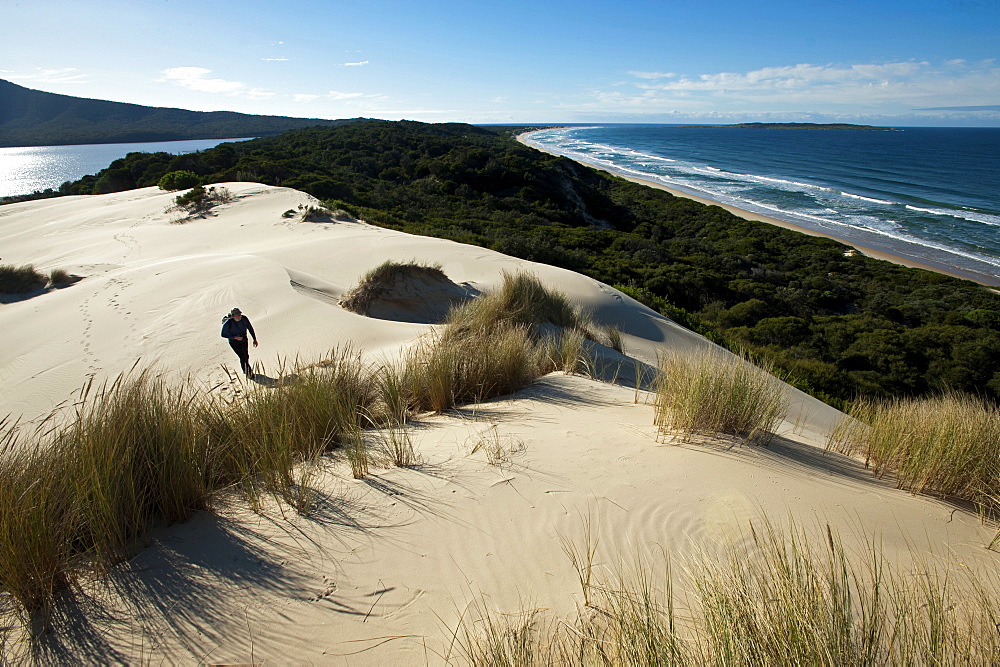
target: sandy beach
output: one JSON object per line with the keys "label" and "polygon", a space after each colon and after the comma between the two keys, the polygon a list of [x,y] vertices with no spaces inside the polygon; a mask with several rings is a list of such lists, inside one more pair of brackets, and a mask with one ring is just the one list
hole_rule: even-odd
{"label": "sandy beach", "polygon": [[[421,415],[408,429],[420,461],[409,468],[376,465],[365,479],[355,479],[340,449],[325,457],[315,480],[316,498],[313,515],[302,518],[270,497],[261,512],[250,511],[235,489],[186,522],[156,529],[146,544],[105,579],[63,597],[56,612],[58,631],[44,637],[35,655],[52,662],[259,664],[465,664],[458,630],[479,625],[490,614],[512,617],[537,611],[567,619],[588,609],[566,546],[595,540],[593,563],[600,577],[642,561],[661,573],[667,557],[681,573],[687,558],[727,545],[748,543],[752,526],[794,524],[823,540],[835,531],[851,555],[863,558],[873,540],[892,564],[932,563],[948,572],[997,572],[1000,555],[986,548],[996,531],[967,507],[897,489],[890,480],[873,478],[861,461],[824,450],[826,436],[842,414],[787,385],[788,412],[768,448],[719,437],[684,443],[656,432],[650,396],[626,382],[611,384],[586,376],[553,373],[516,394],[437,415]],[[251,183],[223,183],[234,198],[195,218],[171,209],[174,194],[156,188],[27,202],[0,208],[0,238],[5,262],[68,271],[81,279],[70,286],[0,306],[0,415],[29,426],[58,409],[68,416],[88,377],[100,385],[140,363],[170,380],[235,397],[268,390],[293,367],[348,345],[373,362],[396,358],[439,325],[367,317],[344,310],[338,301],[366,272],[387,260],[438,264],[450,280],[477,293],[497,287],[505,270],[530,272],[592,314],[597,326],[617,325],[622,334],[621,378],[638,362],[652,364],[667,350],[688,354],[715,346],[605,284],[567,270],[520,260],[478,247],[388,230],[344,217],[306,223],[295,212],[320,203],[300,191]],[[219,332],[221,316],[236,305],[251,319],[261,344],[250,353],[259,373],[254,383],[233,375],[238,362]],[[15,658],[27,650],[11,624],[1,624],[0,647]]]}
{"label": "sandy beach", "polygon": [[[588,163],[589,167],[612,174],[623,179],[668,192],[675,196],[690,199],[708,205],[718,206],[742,218],[763,222],[799,232],[807,235],[828,238],[849,245],[865,255],[904,266],[923,269],[990,286],[998,284],[978,276],[964,273],[951,267],[923,262],[900,256],[879,248],[864,245],[817,230],[804,227],[788,221],[746,210],[699,196],[650,180],[610,171]],[[518,135],[518,141],[532,148],[554,155],[559,155],[530,142],[528,138],[531,132]]]}

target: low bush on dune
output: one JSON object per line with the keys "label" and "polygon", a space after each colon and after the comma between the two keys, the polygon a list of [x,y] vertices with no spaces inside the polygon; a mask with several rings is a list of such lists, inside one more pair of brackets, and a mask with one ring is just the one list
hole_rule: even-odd
{"label": "low bush on dune", "polygon": [[730,434],[761,444],[766,444],[785,415],[787,407],[783,383],[774,376],[771,366],[757,367],[746,358],[732,355],[722,350],[707,349],[685,353],[668,353],[661,358],[660,368],[661,374],[656,384],[655,419],[661,434],[678,433],[685,439],[697,434]]}
{"label": "low bush on dune", "polygon": [[17,266],[0,264],[0,293],[17,294],[24,294],[45,287],[48,281],[47,277],[36,270],[32,264]]}
{"label": "low bush on dune", "polygon": [[[971,501],[988,514],[996,515],[1000,510],[1000,409],[994,404],[966,394],[947,392],[935,397],[922,399],[859,400],[830,436],[827,448],[850,455],[861,455],[876,476],[893,475],[897,486],[915,493],[928,493]],[[993,546],[1000,541],[999,533]]]}
{"label": "low bush on dune", "polygon": [[0,585],[0,608],[11,603],[23,620],[47,617],[58,591],[81,580],[81,572],[105,569],[128,557],[154,523],[184,521],[195,511],[209,507],[216,492],[228,488],[238,489],[256,512],[269,495],[308,515],[311,503],[309,480],[317,458],[334,448],[344,449],[355,477],[364,477],[372,460],[363,429],[384,426],[392,435],[381,437],[382,457],[399,465],[411,465],[416,460],[404,434],[395,432],[416,410],[444,411],[458,404],[513,392],[562,364],[547,354],[546,336],[522,323],[483,323],[483,329],[462,328],[462,333],[449,333],[450,327],[418,344],[401,366],[372,366],[348,349],[336,350],[323,361],[300,367],[270,390],[245,392],[233,398],[171,386],[151,370],[134,370],[106,386],[86,386],[73,417],[44,433],[23,434],[13,425],[0,423]]}
{"label": "low bush on dune", "polygon": [[393,287],[402,281],[417,281],[445,283],[450,282],[439,264],[425,264],[414,261],[408,262],[399,262],[388,260],[366,273],[355,287],[339,301],[342,307],[355,313],[367,315],[371,304],[391,294]]}
{"label": "low bush on dune", "polygon": [[[917,565],[903,568],[887,561],[877,547],[869,545],[862,565],[853,562],[829,526],[824,540],[813,539],[794,526],[782,531],[767,522],[731,546],[687,558],[680,569],[667,562],[663,579],[652,576],[649,567],[641,563],[635,572],[608,569],[595,562],[593,543],[573,551],[586,557],[572,565],[589,573],[580,579],[585,604],[576,618],[555,619],[538,610],[512,614],[474,605],[454,634],[460,656],[473,665],[740,665],[767,667],[774,665],[995,665],[1000,656],[995,579],[984,581],[970,574],[961,581],[936,567]],[[682,596],[675,591],[678,582],[691,594]]]}
{"label": "low bush on dune", "polygon": [[211,186],[207,188],[199,185],[174,198],[176,208],[186,212],[190,215],[204,214],[215,206],[232,201],[233,197],[230,191],[224,187]]}

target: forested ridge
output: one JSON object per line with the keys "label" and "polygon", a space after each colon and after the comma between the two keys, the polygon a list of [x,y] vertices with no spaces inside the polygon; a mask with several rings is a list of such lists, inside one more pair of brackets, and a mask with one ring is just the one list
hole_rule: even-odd
{"label": "forested ridge", "polygon": [[725,345],[770,358],[789,373],[792,383],[840,407],[858,395],[889,396],[923,395],[948,387],[1000,399],[1000,294],[983,286],[924,270],[907,268],[852,253],[846,245],[734,216],[727,211],[624,180],[524,146],[512,138],[516,129],[408,122],[366,121],[338,127],[307,129],[184,155],[130,154],[99,173],[62,186],[61,194],[90,194],[154,185],[168,171],[191,170],[205,182],[250,181],[298,188],[370,222],[416,234],[443,237],[578,271],[619,288],[663,313]]}
{"label": "forested ridge", "polygon": [[167,141],[191,139],[218,139],[272,135],[291,130],[320,125],[331,126],[349,121],[254,115],[226,111],[202,112],[171,108],[153,107],[50,93],[26,88],[0,79],[0,147],[65,145]]}

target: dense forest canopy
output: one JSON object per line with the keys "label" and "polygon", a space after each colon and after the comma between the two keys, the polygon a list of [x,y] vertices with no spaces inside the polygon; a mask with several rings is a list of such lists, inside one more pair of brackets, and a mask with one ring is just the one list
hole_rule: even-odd
{"label": "dense forest canopy", "polygon": [[307,129],[184,155],[132,153],[99,173],[61,187],[61,194],[99,193],[153,185],[168,171],[190,170],[205,182],[251,181],[300,189],[368,221],[412,233],[447,238],[578,271],[618,287],[661,312],[723,344],[771,359],[788,372],[793,383],[838,406],[860,395],[887,396],[922,395],[948,387],[1000,399],[1000,294],[974,283],[866,257],[837,242],[739,218],[721,209],[627,181],[522,145],[512,138],[517,129],[408,122],[368,121],[337,127]]}
{"label": "dense forest canopy", "polygon": [[68,96],[29,89],[0,79],[0,147],[67,145],[103,143],[121,143],[268,136],[291,130],[314,126],[333,126],[347,121],[252,115],[225,111],[201,112],[170,108],[162,108]]}

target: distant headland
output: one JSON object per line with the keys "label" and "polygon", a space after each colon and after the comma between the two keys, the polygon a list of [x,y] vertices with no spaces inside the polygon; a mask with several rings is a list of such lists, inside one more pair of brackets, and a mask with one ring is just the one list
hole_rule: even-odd
{"label": "distant headland", "polygon": [[335,126],[357,121],[255,115],[224,111],[202,112],[171,108],[155,107],[63,95],[34,90],[0,79],[0,147],[16,147],[170,141],[200,139],[227,139],[237,137],[261,137],[313,126]]}
{"label": "distant headland", "polygon": [[786,123],[772,123],[753,122],[722,125],[689,125],[684,127],[725,128],[764,129],[802,129],[825,130],[868,131],[899,131],[899,128],[892,127],[837,123],[831,123],[827,124],[794,122]]}

